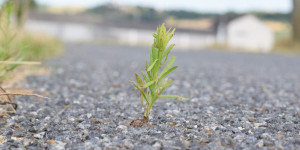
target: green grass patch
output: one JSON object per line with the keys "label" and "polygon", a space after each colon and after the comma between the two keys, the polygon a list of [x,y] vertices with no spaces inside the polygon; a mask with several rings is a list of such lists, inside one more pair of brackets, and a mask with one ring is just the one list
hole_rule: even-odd
{"label": "green grass patch", "polygon": [[13,4],[11,1],[0,6],[0,84],[8,77],[13,70],[17,68],[18,64],[20,64],[25,61],[40,61],[58,55],[62,52],[63,48],[62,43],[58,40],[52,37],[44,35],[31,34],[26,32],[12,24],[10,19],[13,12]]}

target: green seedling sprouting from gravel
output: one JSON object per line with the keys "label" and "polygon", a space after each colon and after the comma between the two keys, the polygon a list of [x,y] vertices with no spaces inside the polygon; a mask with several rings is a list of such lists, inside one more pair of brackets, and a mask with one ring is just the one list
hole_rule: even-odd
{"label": "green seedling sprouting from gravel", "polygon": [[144,116],[144,120],[148,120],[151,108],[158,98],[168,98],[177,100],[182,101],[186,101],[189,99],[174,95],[162,95],[165,90],[173,83],[173,80],[167,78],[167,75],[176,69],[179,66],[172,66],[176,58],[175,56],[172,56],[168,62],[168,57],[170,52],[175,45],[175,44],[168,45],[169,42],[174,35],[175,29],[170,28],[169,30],[166,30],[165,25],[163,24],[157,28],[157,33],[153,33],[154,41],[151,49],[150,56],[150,62],[146,61],[146,67],[145,72],[142,72],[142,78],[137,74],[135,74],[136,79],[136,83],[132,82],[136,90],[138,90],[140,94],[140,98],[142,106],[145,111]]}

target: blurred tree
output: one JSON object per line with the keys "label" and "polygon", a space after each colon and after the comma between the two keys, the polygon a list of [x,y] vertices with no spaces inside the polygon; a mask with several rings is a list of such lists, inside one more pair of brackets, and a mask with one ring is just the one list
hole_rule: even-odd
{"label": "blurred tree", "polygon": [[154,9],[153,8],[141,7],[140,6],[136,7],[136,8],[138,12],[138,13],[135,14],[139,21],[144,22],[160,22],[164,20],[165,18],[164,14],[160,13]]}
{"label": "blurred tree", "polygon": [[167,10],[164,12],[168,15],[166,16],[172,16],[176,18],[177,19],[191,19],[208,18],[212,18],[218,16],[218,14],[214,13],[201,13],[189,11],[181,10]]}
{"label": "blurred tree", "polygon": [[293,37],[295,42],[300,42],[300,0],[293,0],[293,13],[292,17],[293,29]]}
{"label": "blurred tree", "polygon": [[118,9],[115,7],[113,6],[115,5],[108,4],[104,4],[106,5],[102,5],[91,8],[87,10],[87,12],[96,14],[107,15],[114,13],[120,13]]}

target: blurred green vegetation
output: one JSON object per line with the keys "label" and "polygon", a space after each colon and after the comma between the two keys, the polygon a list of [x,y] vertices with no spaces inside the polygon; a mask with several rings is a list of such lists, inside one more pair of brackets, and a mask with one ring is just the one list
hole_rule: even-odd
{"label": "blurred green vegetation", "polygon": [[[11,25],[10,16],[13,11],[13,4],[11,3],[6,3],[1,7],[0,14],[0,21],[1,19],[0,26],[0,33],[1,31],[0,38],[0,61],[16,61],[20,60],[20,58],[19,51],[15,49],[15,45],[13,42],[16,36],[16,32],[11,28],[10,23]],[[8,71],[9,72],[16,68],[17,65],[13,64],[4,64],[0,63],[0,82],[4,80],[8,75]]]}
{"label": "blurred green vegetation", "polygon": [[51,58],[55,56],[59,56],[62,53],[63,49],[63,45],[61,41],[56,38],[43,34],[31,34],[25,31],[24,30],[21,36],[20,34],[19,40],[15,42],[17,42],[17,46],[21,51],[20,50],[20,54],[24,59],[22,60],[29,61],[40,61]]}
{"label": "blurred green vegetation", "polygon": [[[58,55],[62,52],[62,43],[58,40],[50,36],[34,34],[34,35],[27,32],[18,26],[18,21],[14,22],[11,21],[11,14],[16,13],[14,8],[15,4],[13,0],[0,5],[0,62],[1,60],[0,67],[0,83],[9,76],[11,71],[15,69],[18,65],[16,64],[23,61],[39,61]],[[13,63],[6,63],[11,62]]]}

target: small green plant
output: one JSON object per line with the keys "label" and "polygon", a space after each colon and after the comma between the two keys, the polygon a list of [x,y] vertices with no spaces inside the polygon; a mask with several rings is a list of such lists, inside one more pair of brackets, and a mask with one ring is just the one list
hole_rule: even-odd
{"label": "small green plant", "polygon": [[[174,35],[175,29],[170,28],[169,30],[166,30],[165,25],[163,24],[157,28],[157,33],[153,33],[154,41],[151,49],[150,56],[150,62],[146,61],[146,67],[145,72],[146,73],[142,72],[143,79],[137,74],[135,74],[136,79],[136,83],[132,82],[136,90],[138,90],[140,94],[140,98],[142,106],[145,111],[144,115],[144,119],[148,120],[151,108],[158,98],[168,98],[178,100],[185,101],[189,99],[174,95],[162,95],[165,90],[173,83],[173,80],[165,77],[179,66],[172,66],[176,58],[173,55],[166,65],[164,64],[167,62],[169,54],[171,50],[175,45],[175,44],[168,45],[169,42]],[[144,100],[147,103],[144,106]]]}

